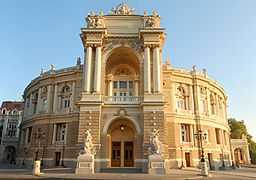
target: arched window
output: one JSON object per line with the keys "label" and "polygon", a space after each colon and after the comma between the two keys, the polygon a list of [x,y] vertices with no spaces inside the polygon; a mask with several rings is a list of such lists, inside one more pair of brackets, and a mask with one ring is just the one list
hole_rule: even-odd
{"label": "arched window", "polygon": [[186,100],[185,91],[183,87],[179,86],[176,91],[176,95],[177,105],[178,109],[182,109],[184,110],[188,109],[185,107],[187,107]]}
{"label": "arched window", "polygon": [[7,114],[6,113],[6,109],[3,109],[2,112],[3,115]]}
{"label": "arched window", "polygon": [[216,114],[216,112],[215,105],[216,107],[215,99],[212,93],[210,96],[210,102],[211,114],[214,115]]}
{"label": "arched window", "polygon": [[202,87],[200,89],[200,105],[199,109],[201,113],[205,114],[207,111],[207,99],[206,88]]}
{"label": "arched window", "polygon": [[69,109],[70,105],[71,89],[68,85],[66,85],[62,88],[61,101],[61,109]]}
{"label": "arched window", "polygon": [[15,108],[12,112],[13,115],[17,115],[17,110]]}

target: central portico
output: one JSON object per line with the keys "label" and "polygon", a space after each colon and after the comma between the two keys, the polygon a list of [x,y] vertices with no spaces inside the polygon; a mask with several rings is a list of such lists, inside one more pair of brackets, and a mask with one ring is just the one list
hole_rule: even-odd
{"label": "central portico", "polygon": [[[164,38],[164,29],[160,27],[160,17],[155,11],[150,15],[135,15],[133,9],[129,8],[126,4],[121,4],[113,9],[111,14],[105,15],[101,12],[97,14],[92,11],[87,18],[87,27],[81,29],[81,37],[84,47],[85,56],[84,63],[83,90],[81,94],[81,99],[79,103],[80,109],[79,129],[78,142],[82,144],[84,137],[84,133],[86,129],[91,129],[94,146],[96,147],[95,166],[96,171],[100,171],[102,168],[121,167],[135,167],[147,171],[149,141],[151,132],[155,128],[160,130],[160,139],[163,140],[164,130],[163,132],[164,121],[161,68],[162,66],[162,49]],[[165,149],[163,154],[168,153]]]}

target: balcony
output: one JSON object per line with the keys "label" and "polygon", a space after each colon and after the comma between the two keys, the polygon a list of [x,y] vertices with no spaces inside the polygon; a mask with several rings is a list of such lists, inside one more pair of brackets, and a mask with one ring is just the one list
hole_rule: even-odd
{"label": "balcony", "polygon": [[107,104],[139,104],[141,100],[141,97],[137,96],[108,96],[104,97],[104,103]]}

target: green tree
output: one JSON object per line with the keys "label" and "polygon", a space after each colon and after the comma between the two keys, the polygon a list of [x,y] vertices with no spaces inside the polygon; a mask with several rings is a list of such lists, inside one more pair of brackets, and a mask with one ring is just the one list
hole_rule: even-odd
{"label": "green tree", "polygon": [[253,140],[251,135],[248,132],[245,124],[243,120],[240,121],[235,119],[236,118],[230,118],[229,120],[228,118],[228,123],[231,130],[231,138],[234,139],[241,139],[244,134],[247,138],[249,145],[249,150],[252,164],[256,164],[256,144]]}

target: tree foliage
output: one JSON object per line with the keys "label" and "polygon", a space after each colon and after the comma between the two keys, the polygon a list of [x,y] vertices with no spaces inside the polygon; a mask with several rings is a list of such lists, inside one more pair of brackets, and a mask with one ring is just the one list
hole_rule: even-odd
{"label": "tree foliage", "polygon": [[253,140],[251,135],[248,133],[247,128],[243,120],[240,121],[235,119],[236,118],[230,118],[229,120],[228,118],[228,123],[231,130],[231,138],[234,139],[240,139],[244,136],[242,135],[246,136],[249,144],[249,150],[252,164],[256,164],[256,144]]}

